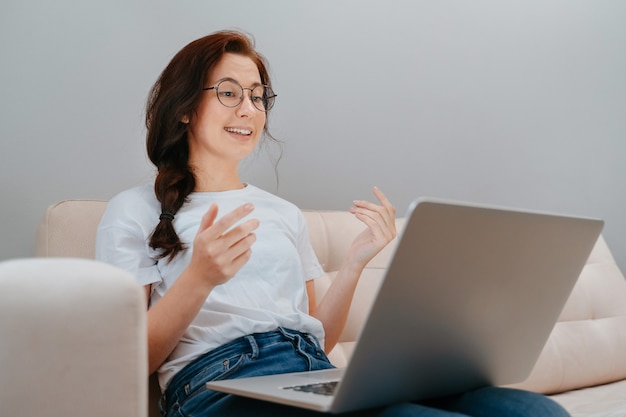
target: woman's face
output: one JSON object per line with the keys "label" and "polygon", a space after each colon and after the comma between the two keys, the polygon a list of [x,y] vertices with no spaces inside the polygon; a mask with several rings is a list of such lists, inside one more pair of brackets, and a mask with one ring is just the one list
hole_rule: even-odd
{"label": "woman's face", "polygon": [[[189,121],[188,133],[191,163],[203,163],[202,161],[213,164],[224,162],[239,162],[253,151],[263,131],[266,120],[266,113],[257,109],[253,104],[250,98],[250,90],[244,90],[244,99],[240,104],[234,107],[227,107],[219,102],[215,89],[205,91],[196,111]],[[261,80],[258,68],[252,60],[246,56],[230,53],[226,53],[210,73],[205,87],[211,87],[215,86],[224,79],[234,80],[245,88],[252,88],[261,84]]]}

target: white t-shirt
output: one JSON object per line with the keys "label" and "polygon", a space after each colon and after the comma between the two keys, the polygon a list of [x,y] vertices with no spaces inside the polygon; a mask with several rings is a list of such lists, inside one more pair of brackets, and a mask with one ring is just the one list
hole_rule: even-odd
{"label": "white t-shirt", "polygon": [[173,351],[159,370],[160,386],[164,389],[173,375],[198,356],[244,335],[275,330],[279,326],[314,334],[323,345],[324,333],[322,323],[308,314],[308,302],[305,281],[321,276],[324,272],[315,255],[310,242],[306,221],[301,211],[293,204],[251,185],[241,189],[222,192],[201,192],[189,194],[188,200],[176,214],[173,224],[181,240],[188,247],[171,261],[158,258],[158,254],[148,246],[149,237],[159,221],[160,205],[154,194],[152,184],[125,190],[110,200],[98,229],[96,241],[96,258],[133,273],[142,285],[152,284],[151,305],[157,303],[190,262],[194,238],[202,218],[212,203],[218,203],[218,218],[243,204],[250,202],[256,207],[247,218],[256,218],[261,222],[255,232],[257,239],[253,245],[251,258],[231,280],[213,290]]}

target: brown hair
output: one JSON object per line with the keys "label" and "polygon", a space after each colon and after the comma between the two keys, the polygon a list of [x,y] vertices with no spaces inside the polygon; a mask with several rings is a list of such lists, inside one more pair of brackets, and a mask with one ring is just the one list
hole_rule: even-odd
{"label": "brown hair", "polygon": [[[149,244],[151,248],[160,250],[161,257],[174,258],[185,246],[175,231],[172,220],[195,187],[195,177],[188,164],[189,150],[187,131],[187,124],[183,122],[183,118],[190,118],[195,112],[203,94],[203,88],[210,73],[225,53],[234,53],[246,56],[252,59],[258,68],[262,84],[272,87],[264,57],[255,51],[253,41],[244,34],[233,31],[221,31],[196,40],[188,44],[174,56],[151,89],[147,103],[146,116],[147,135],[146,140],[148,156],[158,171],[155,181],[154,189],[162,211],[158,224],[150,237]],[[271,139],[266,122],[264,134]]]}

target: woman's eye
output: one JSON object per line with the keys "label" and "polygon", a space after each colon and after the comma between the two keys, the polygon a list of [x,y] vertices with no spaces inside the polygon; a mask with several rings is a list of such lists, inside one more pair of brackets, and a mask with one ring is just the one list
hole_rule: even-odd
{"label": "woman's eye", "polygon": [[232,91],[221,91],[220,94],[221,96],[229,98],[232,97],[236,96],[235,95]]}
{"label": "woman's eye", "polygon": [[253,96],[252,95],[251,100],[256,103],[261,103],[263,101],[263,97],[261,96]]}

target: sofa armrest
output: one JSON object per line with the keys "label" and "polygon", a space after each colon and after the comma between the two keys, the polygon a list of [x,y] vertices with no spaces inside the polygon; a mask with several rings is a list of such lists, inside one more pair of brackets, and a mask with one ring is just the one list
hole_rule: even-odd
{"label": "sofa armrest", "polygon": [[147,355],[145,305],[145,295],[131,275],[114,267],[93,260],[64,258],[42,258],[13,260],[0,263],[0,338],[2,345],[0,352],[0,400],[3,415],[24,416],[88,416],[92,417],[127,416],[145,417],[147,413]]}

